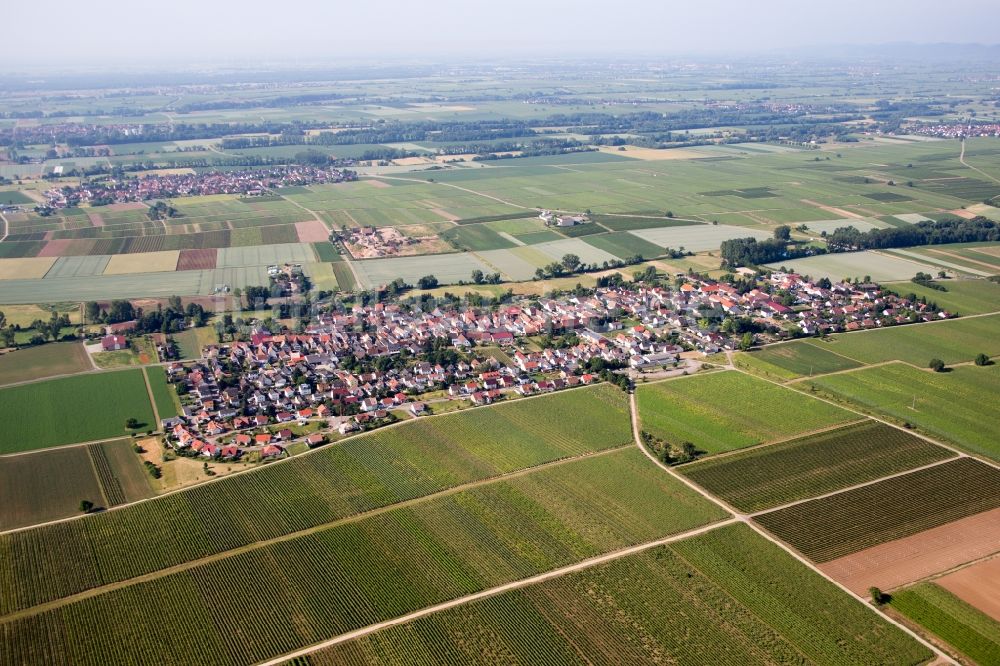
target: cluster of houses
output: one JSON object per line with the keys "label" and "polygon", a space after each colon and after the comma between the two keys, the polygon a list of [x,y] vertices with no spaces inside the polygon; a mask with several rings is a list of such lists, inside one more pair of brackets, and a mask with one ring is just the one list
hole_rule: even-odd
{"label": "cluster of houses", "polygon": [[931,124],[920,122],[904,124],[899,133],[938,137],[943,138],[988,137],[1000,137],[1000,123],[993,122],[959,123],[943,123]]}
{"label": "cluster of houses", "polygon": [[[199,362],[170,364],[167,369],[171,381],[186,386],[183,414],[162,424],[171,447],[206,457],[234,458],[251,450],[266,458],[280,455],[290,439],[303,439],[311,446],[324,442],[322,432],[348,433],[427,413],[435,401],[465,400],[474,405],[486,405],[510,394],[528,395],[597,382],[594,366],[644,370],[674,365],[685,351],[711,353],[739,347],[739,337],[720,323],[729,318],[750,318],[770,331],[758,337],[762,343],[798,333],[821,334],[944,318],[949,314],[881,290],[877,284],[836,283],[821,287],[796,274],[774,273],[749,288],[687,276],[675,287],[636,284],[596,289],[585,294],[518,302],[494,309],[441,306],[428,311],[398,303],[379,303],[320,313],[301,334],[277,334],[258,328],[244,340],[205,347]],[[460,352],[450,364],[427,361],[429,348],[443,339]],[[291,425],[309,426],[308,437],[293,438]],[[484,346],[499,353],[476,354]],[[398,362],[379,363],[380,357]]]}
{"label": "cluster of houses", "polygon": [[60,209],[86,202],[117,203],[141,202],[153,199],[216,194],[236,194],[244,196],[259,196],[268,194],[271,189],[287,186],[301,186],[324,183],[335,183],[354,180],[358,177],[354,171],[329,167],[291,165],[227,171],[209,171],[193,173],[153,174],[135,178],[114,178],[51,189],[45,193],[48,208]]}

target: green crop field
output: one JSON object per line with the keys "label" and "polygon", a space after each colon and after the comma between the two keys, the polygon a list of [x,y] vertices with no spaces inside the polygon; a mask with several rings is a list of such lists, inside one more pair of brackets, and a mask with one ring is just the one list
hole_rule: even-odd
{"label": "green crop field", "polygon": [[1000,405],[994,400],[984,400],[984,396],[1000,395],[1000,366],[994,365],[984,367],[962,366],[945,373],[935,373],[917,369],[901,363],[887,365],[813,379],[804,384],[804,388],[815,387],[820,393],[865,409],[894,417],[897,421],[914,424],[930,434],[968,451],[1000,460]]}
{"label": "green crop field", "polygon": [[142,430],[154,429],[153,416],[141,369],[95,374],[88,374],[50,380],[0,389],[0,421],[4,426],[0,431],[0,453],[24,451],[118,436],[125,434],[124,424],[128,418],[137,418]]}
{"label": "green crop field", "polygon": [[892,593],[891,607],[907,618],[940,638],[967,657],[980,664],[1000,664],[1000,623],[934,583],[925,583]]}
{"label": "green crop field", "polygon": [[811,497],[955,456],[952,452],[906,432],[874,421],[867,420],[827,432],[718,458],[712,458],[679,468],[684,475],[743,512],[752,512]]}
{"label": "green crop field", "polygon": [[587,243],[623,259],[633,256],[639,255],[646,259],[658,257],[664,253],[663,248],[626,232],[586,236],[583,240]]}
{"label": "green crop field", "polygon": [[613,231],[629,231],[639,229],[686,226],[699,224],[699,222],[688,220],[680,220],[663,217],[623,216],[601,215],[593,215],[592,220]]}
{"label": "green crop field", "polygon": [[306,663],[316,666],[347,664],[479,664],[487,654],[509,664],[609,664],[672,663],[696,665],[778,663],[849,664],[877,663],[918,664],[932,656],[912,639],[744,526],[731,526],[518,590],[465,605],[384,630],[310,655]]}
{"label": "green crop field", "polygon": [[887,285],[891,290],[903,296],[913,295],[926,298],[928,302],[933,302],[952,313],[963,315],[968,315],[1000,311],[1000,284],[984,280],[941,280],[937,282],[948,290],[943,292],[910,282],[896,283]]}
{"label": "green crop field", "polygon": [[15,456],[0,456],[0,530],[13,529],[79,514],[80,500],[88,500],[98,507],[105,506],[104,499],[85,447],[68,447]]}
{"label": "green crop field", "polygon": [[[625,395],[617,389],[604,385],[411,422],[368,434],[248,474],[224,478],[149,502],[68,524],[42,528],[7,539],[0,536],[0,612],[32,605],[69,593],[121,580],[268,538],[273,538],[460,485],[559,459],[632,443]],[[85,555],[86,564],[68,576],[58,546],[69,543]],[[1,556],[24,549],[37,555],[21,557]],[[561,419],[574,413],[574,426],[567,429]],[[254,521],[245,521],[247,507],[254,507]],[[182,540],[170,535],[190,535]]]}
{"label": "green crop field", "polygon": [[853,420],[854,415],[836,407],[739,372],[721,372],[639,386],[637,392],[642,429],[673,444],[689,440],[700,450],[710,453],[718,453]]}
{"label": "green crop field", "polygon": [[172,386],[168,384],[165,371],[162,366],[151,366],[144,369],[148,377],[150,388],[151,388],[157,411],[161,419],[165,419],[176,416],[180,413],[179,404],[175,391]]}
{"label": "green crop field", "polygon": [[24,349],[0,355],[0,385],[40,379],[60,375],[77,373],[92,369],[88,356],[81,343],[52,343]]}
{"label": "green crop field", "polygon": [[928,468],[834,495],[763,514],[755,518],[760,524],[816,562],[821,563],[981,512],[1000,507],[1000,470],[970,458],[961,458]]}
{"label": "green crop field", "polygon": [[775,263],[774,267],[784,267],[791,271],[817,279],[825,277],[837,281],[847,278],[863,278],[866,274],[872,279],[879,282],[902,280],[912,278],[917,272],[936,273],[935,267],[925,262],[874,251],[829,254]]}
{"label": "green crop field", "polygon": [[902,326],[834,335],[831,342],[813,342],[817,346],[867,364],[893,360],[901,360],[925,368],[930,359],[939,358],[948,364],[972,360],[979,353],[990,355],[1000,355],[1000,314],[988,316],[962,318],[934,323]]}
{"label": "green crop field", "polygon": [[779,345],[770,345],[758,351],[735,355],[734,364],[751,372],[775,379],[783,380],[816,374],[822,374],[860,367],[861,363],[818,346],[822,344],[803,340]]}
{"label": "green crop field", "polygon": [[325,242],[311,244],[316,255],[319,261],[324,262],[334,262],[341,261],[342,257],[331,243]]}
{"label": "green crop field", "polygon": [[441,233],[440,237],[452,243],[462,250],[492,250],[513,247],[515,244],[484,224],[474,224],[454,227]]}
{"label": "green crop field", "polygon": [[[515,580],[633,544],[650,541],[725,517],[722,511],[651,464],[640,451],[630,447],[608,455],[578,460],[387,511],[246,551],[64,605],[0,625],[2,652],[33,662],[147,663],[178,649],[190,659],[193,649],[202,664],[254,663],[306,645],[326,636],[333,636],[436,603]],[[173,626],[211,626],[216,618],[240,618],[240,632],[210,631],[193,640],[178,641]],[[52,637],[49,625],[70,620],[77,630]],[[111,621],[121,613],[133,619],[126,623]],[[246,575],[267,570],[273,575]],[[157,613],[142,612],[153,606]]]}

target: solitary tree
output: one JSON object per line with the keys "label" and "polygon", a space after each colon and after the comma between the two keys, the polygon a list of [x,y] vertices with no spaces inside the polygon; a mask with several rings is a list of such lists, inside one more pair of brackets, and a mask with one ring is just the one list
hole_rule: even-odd
{"label": "solitary tree", "polygon": [[569,253],[564,255],[562,259],[562,263],[568,271],[573,272],[580,266],[581,260],[579,256],[575,254]]}
{"label": "solitary tree", "polygon": [[136,418],[131,417],[126,420],[125,424],[125,428],[129,430],[134,430],[138,428],[140,424]]}
{"label": "solitary tree", "polygon": [[984,353],[979,353],[975,359],[975,365],[981,367],[985,366],[990,365],[991,362],[989,357]]}
{"label": "solitary tree", "polygon": [[421,289],[432,289],[436,288],[439,284],[438,279],[432,274],[421,277],[418,281],[418,287]]}
{"label": "solitary tree", "polygon": [[880,588],[874,586],[869,588],[869,593],[873,603],[877,605],[882,605],[888,601],[888,596],[880,590]]}
{"label": "solitary tree", "polygon": [[85,500],[81,500],[79,506],[79,510],[83,513],[89,513],[94,507],[93,501]]}
{"label": "solitary tree", "polygon": [[789,225],[780,225],[774,229],[773,234],[774,238],[778,240],[786,241],[790,241],[790,233],[791,229]]}
{"label": "solitary tree", "polygon": [[946,367],[943,361],[937,358],[934,358],[930,360],[928,367],[936,372],[943,372]]}
{"label": "solitary tree", "polygon": [[746,332],[742,336],[740,344],[740,350],[744,351],[748,350],[753,344],[753,336],[751,332]]}

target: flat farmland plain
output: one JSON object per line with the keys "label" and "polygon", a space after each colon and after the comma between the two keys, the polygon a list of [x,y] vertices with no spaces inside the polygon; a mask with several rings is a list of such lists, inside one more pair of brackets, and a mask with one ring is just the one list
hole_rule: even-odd
{"label": "flat farmland plain", "polygon": [[[52,661],[140,663],[182,653],[188,661],[197,650],[199,664],[253,663],[332,636],[438,603],[634,544],[651,541],[725,517],[725,513],[650,463],[641,452],[632,447],[597,457],[576,460],[365,517],[219,559],[0,624],[2,651],[28,661]],[[240,632],[204,632],[196,642],[178,642],[172,630],[155,632],[154,627],[190,623],[208,627],[220,617],[240,617]],[[39,640],[52,625],[78,617],[80,632],[68,632],[52,641]],[[246,576],[244,571],[281,571],[280,576]],[[122,612],[135,619],[128,624],[108,621]],[[152,602],[160,613],[140,612]],[[257,612],[263,601],[271,611]]]}
{"label": "flat farmland plain", "polygon": [[689,440],[700,450],[710,453],[719,453],[855,420],[855,415],[836,407],[739,372],[727,371],[638,386],[636,390],[642,429],[673,444]]}
{"label": "flat farmland plain", "polygon": [[747,228],[730,226],[722,224],[718,225],[703,224],[699,225],[642,229],[627,232],[659,247],[668,247],[678,249],[682,247],[686,250],[695,251],[713,250],[719,248],[722,241],[737,238],[753,237],[761,240],[770,237],[770,233]]}
{"label": "flat farmland plain", "polygon": [[930,657],[929,651],[744,526],[729,526],[518,590],[451,609],[314,653],[302,661],[314,666],[394,664],[479,664],[485,659],[513,664],[575,664],[674,663],[713,666],[720,663],[759,664],[776,663],[851,664],[871,663],[916,664]]}
{"label": "flat farmland plain", "polygon": [[[410,422],[368,434],[244,475],[227,477],[149,502],[67,523],[0,538],[0,614],[267,539],[279,537],[436,492],[564,458],[627,445],[632,440],[625,393],[605,385]],[[65,548],[71,548],[86,565],[69,570],[64,566]],[[576,413],[573,430],[560,425],[560,415]],[[247,505],[256,507],[254,521],[245,521]]]}
{"label": "flat farmland plain", "polygon": [[890,364],[807,380],[801,385],[809,390],[813,387],[820,393],[874,412],[888,415],[900,422],[913,423],[934,436],[970,452],[1000,460],[1000,407],[995,400],[986,400],[983,396],[996,396],[1000,390],[1000,367],[993,365],[985,367],[959,366],[946,373],[927,372],[901,363]]}
{"label": "flat farmland plain", "polygon": [[883,543],[908,536],[955,520],[1000,507],[1000,469],[966,457],[827,497],[809,501],[760,515],[753,519],[817,563],[826,562]]}
{"label": "flat farmland plain", "polygon": [[684,475],[743,512],[751,512],[814,496],[949,458],[956,454],[906,432],[878,422],[866,420],[859,423],[802,438],[717,458],[711,458],[678,468]]}
{"label": "flat farmland plain", "polygon": [[135,418],[143,425],[142,429],[154,429],[153,415],[141,369],[103,373],[96,373],[49,380],[0,389],[0,423],[6,424],[0,431],[0,453],[10,453],[125,435],[124,423],[129,418]]}

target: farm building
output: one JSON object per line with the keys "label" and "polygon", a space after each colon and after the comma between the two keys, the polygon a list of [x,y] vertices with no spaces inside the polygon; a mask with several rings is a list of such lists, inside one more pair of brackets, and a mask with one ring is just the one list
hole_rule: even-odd
{"label": "farm building", "polygon": [[121,335],[108,335],[101,339],[102,350],[107,351],[116,351],[126,349],[128,345],[127,339]]}

